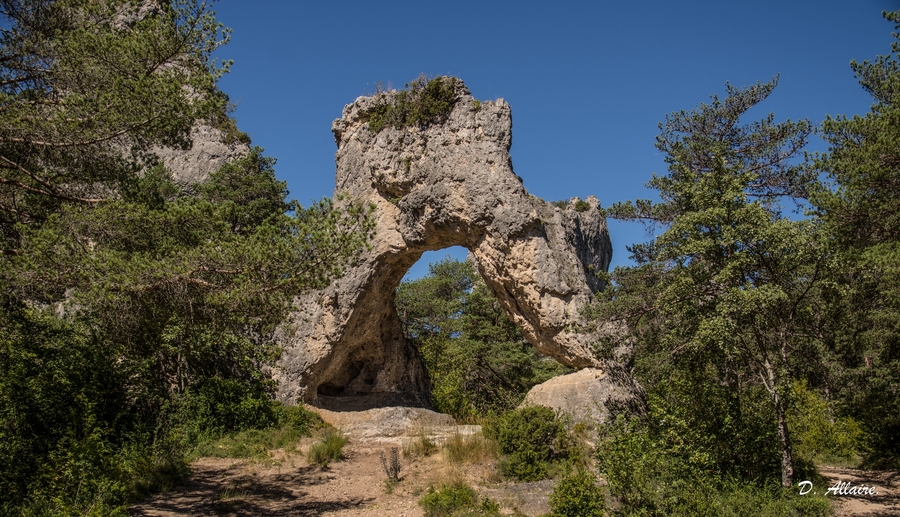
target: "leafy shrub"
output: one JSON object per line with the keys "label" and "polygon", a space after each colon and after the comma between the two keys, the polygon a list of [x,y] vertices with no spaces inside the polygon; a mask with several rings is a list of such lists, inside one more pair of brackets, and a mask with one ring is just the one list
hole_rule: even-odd
{"label": "leafy shrub", "polygon": [[425,517],[484,517],[499,516],[499,505],[488,498],[484,498],[480,501],[475,491],[470,487],[460,482],[450,485],[442,485],[440,489],[435,490],[434,486],[430,487],[428,493],[420,499],[419,503],[425,511]]}
{"label": "leafy shrub", "polygon": [[570,450],[564,422],[552,409],[541,406],[532,406],[510,411],[488,422],[485,428],[486,435],[498,441],[500,452],[506,456],[501,461],[499,467],[504,476],[524,481],[535,481],[548,477],[550,464],[555,461],[566,459]]}
{"label": "leafy shrub", "polygon": [[214,436],[251,429],[259,429],[272,427],[278,424],[278,416],[269,395],[261,387],[250,385],[243,380],[211,377],[200,382],[198,386],[191,388],[176,400],[179,421],[190,428],[184,430],[199,438],[201,435]]}
{"label": "leafy shrub", "polygon": [[311,446],[308,452],[307,457],[310,463],[317,464],[324,468],[332,461],[341,461],[344,457],[342,449],[347,442],[347,438],[339,430],[332,428],[327,428],[323,433],[319,440]]}
{"label": "leafy shrub", "polygon": [[425,75],[421,76],[407,84],[405,89],[393,94],[383,94],[384,102],[376,106],[369,111],[369,130],[376,134],[388,126],[395,128],[415,126],[422,127],[445,121],[449,115],[458,99],[457,88],[458,79],[451,77],[438,77],[429,80]]}
{"label": "leafy shrub", "polygon": [[810,462],[826,462],[852,465],[860,461],[857,451],[863,436],[863,431],[859,424],[851,418],[837,418],[832,415],[827,403],[823,398],[807,388],[806,382],[794,384],[793,393],[794,408],[788,419],[794,442],[793,450],[796,456]]}
{"label": "leafy shrub", "polygon": [[720,515],[729,516],[758,515],[763,516],[828,515],[831,507],[824,496],[798,495],[796,488],[781,488],[778,478],[739,478],[715,469],[709,454],[688,436],[669,441],[665,435],[659,436],[646,422],[628,421],[621,417],[608,426],[597,447],[596,456],[601,473],[606,477],[610,493],[619,503],[619,513],[626,515],[662,515],[673,516]]}
{"label": "leafy shrub", "polygon": [[34,515],[64,515],[109,516],[127,515],[124,504],[128,496],[121,469],[113,447],[100,429],[94,427],[87,436],[79,439],[72,435],[60,441],[39,473],[40,483],[32,489],[30,508]]}
{"label": "leafy shrub", "polygon": [[587,470],[581,470],[560,480],[556,485],[549,501],[551,510],[550,517],[602,517],[605,513],[605,500],[603,491],[596,484],[597,478]]}
{"label": "leafy shrub", "polygon": [[502,457],[498,463],[498,467],[503,477],[524,481],[536,481],[550,477],[549,461],[543,458],[534,450],[529,447]]}

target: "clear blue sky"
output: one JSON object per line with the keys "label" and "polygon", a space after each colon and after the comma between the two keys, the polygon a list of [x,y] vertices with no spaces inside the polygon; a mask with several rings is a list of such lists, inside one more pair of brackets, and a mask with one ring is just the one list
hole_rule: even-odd
{"label": "clear blue sky", "polygon": [[[354,98],[373,92],[377,81],[400,88],[421,73],[458,76],[478,99],[506,98],[513,112],[513,167],[531,193],[550,201],[595,194],[604,206],[616,201],[653,196],[643,185],[653,173],[665,174],[665,166],[653,143],[665,114],[698,105],[714,93],[724,93],[724,84],[748,85],[780,74],[780,85],[769,99],[749,113],[758,117],[773,111],[777,120],[807,118],[817,124],[829,114],[865,114],[872,100],[858,85],[848,64],[889,53],[893,26],[881,18],[881,11],[900,9],[900,0],[813,0],[588,2],[484,1],[342,1],[336,2],[223,0],[215,5],[219,20],[234,30],[231,42],[216,54],[235,61],[232,70],[219,84],[236,104],[239,127],[278,160],[277,175],[287,181],[292,196],[304,203],[333,194],[335,145],[329,125]],[[609,222],[614,249],[613,266],[629,264],[626,244],[647,240],[641,225]],[[415,277],[427,271],[427,264],[419,264],[410,274]],[[447,252],[436,252],[425,260],[437,260]]]}

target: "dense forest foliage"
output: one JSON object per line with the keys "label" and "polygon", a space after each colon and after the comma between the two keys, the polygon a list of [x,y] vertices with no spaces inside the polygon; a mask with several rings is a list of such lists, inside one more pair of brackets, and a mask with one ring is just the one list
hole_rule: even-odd
{"label": "dense forest foliage", "polygon": [[214,86],[228,64],[214,64],[209,54],[228,38],[204,2],[172,1],[157,8],[126,2],[3,0],[0,6],[8,24],[0,37],[0,376],[0,512],[16,515],[110,515],[123,513],[126,500],[172,483],[186,472],[185,454],[203,438],[252,427],[304,424],[306,416],[272,402],[272,383],[262,369],[276,357],[271,333],[298,292],[326,285],[362,249],[371,231],[367,208],[338,211],[326,200],[307,208],[286,200],[287,186],[274,176],[273,161],[256,148],[212,174],[206,183],[190,189],[176,182],[152,152],[156,145],[190,149],[190,129],[202,123],[237,132],[225,114],[227,97]]}
{"label": "dense forest foliage", "polygon": [[[723,514],[730,493],[749,497],[748,485],[765,491],[777,479],[784,488],[814,476],[813,465],[820,462],[896,468],[900,462],[900,330],[898,193],[900,189],[900,87],[900,42],[895,41],[890,55],[850,66],[875,102],[866,116],[828,118],[818,131],[830,146],[825,154],[800,154],[814,128],[807,121],[775,123],[774,115],[750,122],[743,115],[771,94],[778,80],[743,88],[728,86],[726,97],[665,117],[656,146],[665,156],[669,173],[653,177],[646,185],[658,192],[659,201],[642,200],[612,204],[607,210],[609,218],[644,222],[659,232],[652,241],[630,246],[635,266],[617,268],[609,275],[610,283],[592,308],[592,318],[623,322],[634,344],[634,374],[646,389],[647,418],[620,417],[606,432],[596,457],[613,493],[623,504],[623,513],[673,515]],[[884,14],[889,21],[900,24],[900,12]],[[786,207],[799,207],[803,214],[786,216]],[[607,350],[612,343],[600,343],[599,350]],[[775,506],[772,514],[790,511]]]}
{"label": "dense forest foliage", "polygon": [[[227,97],[215,85],[228,66],[210,57],[229,37],[203,1],[179,0],[143,5],[125,0],[0,0],[0,301],[0,515],[124,515],[127,501],[174,484],[185,475],[188,456],[212,439],[251,429],[278,428],[302,434],[312,422],[308,413],[272,401],[273,384],[266,372],[279,354],[272,335],[297,294],[329,284],[364,248],[373,230],[368,207],[324,201],[305,208],[287,198],[286,184],[275,178],[274,161],[255,146],[196,186],[178,183],[153,152],[160,147],[190,149],[191,128],[203,123],[223,130],[224,138],[248,142],[227,116]],[[783,488],[813,476],[817,462],[897,468],[900,461],[900,92],[900,39],[887,55],[850,66],[875,103],[865,116],[828,118],[818,129],[806,121],[745,120],[745,114],[774,91],[778,79],[744,88],[728,86],[726,96],[665,118],[657,142],[669,169],[648,182],[660,200],[616,203],[605,210],[610,218],[646,222],[660,231],[652,241],[630,246],[635,266],[617,268],[585,317],[622,323],[632,345],[633,374],[645,389],[645,415],[621,415],[599,433],[594,459],[623,515],[827,512],[820,498],[791,498]],[[552,503],[556,513],[603,510],[582,449],[565,435],[564,422],[540,409],[513,410],[531,387],[567,369],[535,353],[470,264],[447,260],[432,265],[428,277],[400,284],[396,298],[399,317],[430,372],[433,407],[465,421],[483,421],[507,456],[500,469],[516,479],[539,479],[564,464],[572,469]],[[830,145],[824,154],[802,154],[814,131]],[[596,343],[600,358],[616,343]],[[900,12],[884,15],[900,28]]]}

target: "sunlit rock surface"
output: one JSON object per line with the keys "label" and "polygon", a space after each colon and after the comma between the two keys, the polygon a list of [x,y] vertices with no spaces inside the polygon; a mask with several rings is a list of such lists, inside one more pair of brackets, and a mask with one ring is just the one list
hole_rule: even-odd
{"label": "sunlit rock surface", "polygon": [[573,368],[601,367],[592,350],[591,333],[580,332],[582,308],[602,285],[595,273],[607,270],[612,255],[606,222],[595,197],[560,208],[529,194],[513,170],[509,152],[512,139],[511,107],[503,100],[477,102],[459,82],[457,103],[445,123],[427,127],[387,128],[374,135],[368,124],[368,111],[392,92],[357,98],[332,125],[336,143],[336,193],[376,205],[377,232],[371,250],[363,255],[359,264],[327,288],[296,300],[296,309],[281,331],[283,351],[277,376],[280,399],[289,402],[305,401],[324,407],[338,408],[350,396],[372,407],[398,404],[427,406],[428,380],[417,353],[405,339],[394,305],[395,290],[405,273],[427,251],[462,245],[469,250],[481,275],[526,337],[540,351]]}

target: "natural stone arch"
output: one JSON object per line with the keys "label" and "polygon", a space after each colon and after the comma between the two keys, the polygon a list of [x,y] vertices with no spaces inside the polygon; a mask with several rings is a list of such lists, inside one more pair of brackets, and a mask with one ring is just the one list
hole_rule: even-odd
{"label": "natural stone arch", "polygon": [[602,284],[594,273],[607,270],[612,254],[605,220],[594,197],[561,208],[528,194],[518,176],[513,173],[510,154],[512,121],[509,105],[504,100],[477,102],[459,81],[457,102],[445,122],[427,127],[386,128],[376,134],[369,130],[368,115],[375,106],[390,99],[391,92],[356,99],[331,126],[338,148],[336,155],[336,192],[375,205],[376,233],[372,247],[346,275],[325,289],[301,297],[282,334],[283,351],[277,376],[280,398],[290,402],[303,401],[327,406],[331,396],[362,395],[371,406],[381,403],[427,404],[428,379],[416,352],[406,340],[394,307],[395,290],[405,273],[425,252],[457,245],[470,250],[478,270],[514,322],[522,328],[526,338],[543,353],[575,368],[601,366],[591,350],[591,335],[579,332],[581,310]]}

